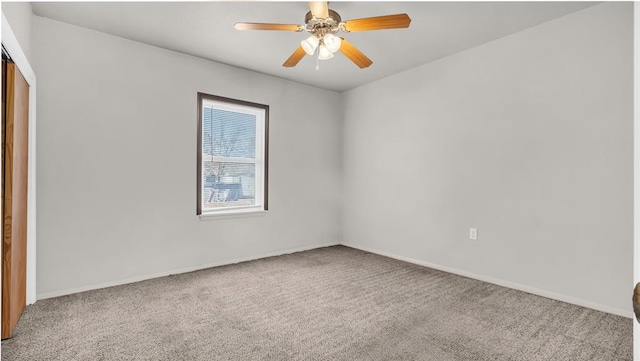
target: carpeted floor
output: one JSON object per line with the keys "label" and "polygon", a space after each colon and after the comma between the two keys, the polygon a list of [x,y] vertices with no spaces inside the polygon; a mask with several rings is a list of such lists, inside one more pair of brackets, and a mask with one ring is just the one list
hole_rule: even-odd
{"label": "carpeted floor", "polygon": [[39,301],[27,308],[17,327],[13,338],[2,342],[2,361],[77,360],[341,360],[422,360],[429,361],[478,360],[555,360],[632,360],[632,320],[441,272],[341,246],[336,246],[227,266]]}

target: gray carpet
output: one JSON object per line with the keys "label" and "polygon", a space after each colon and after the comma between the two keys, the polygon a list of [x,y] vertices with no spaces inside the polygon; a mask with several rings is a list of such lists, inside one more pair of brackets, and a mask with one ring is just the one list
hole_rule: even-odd
{"label": "gray carpet", "polygon": [[555,360],[632,360],[632,320],[437,271],[341,246],[337,246],[227,266],[39,301],[27,308],[17,327],[13,338],[2,342],[2,360],[172,360],[431,360],[435,361],[456,360]]}

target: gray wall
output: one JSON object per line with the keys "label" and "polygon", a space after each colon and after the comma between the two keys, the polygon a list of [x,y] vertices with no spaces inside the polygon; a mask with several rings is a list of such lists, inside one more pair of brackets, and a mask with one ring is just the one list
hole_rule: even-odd
{"label": "gray wall", "polygon": [[2,2],[1,6],[2,12],[6,18],[24,53],[30,63],[32,59],[31,40],[32,18],[32,10],[31,3],[25,2]]}
{"label": "gray wall", "polygon": [[[34,67],[38,78],[37,191],[38,202],[37,293],[42,297],[199,266],[263,256],[271,253],[338,243],[340,230],[341,136],[341,106],[339,94],[173,52],[36,16],[33,20]],[[260,215],[200,220],[196,215],[196,92],[203,92],[270,105],[270,145],[269,212]],[[313,104],[324,112],[309,112],[306,104]]]}
{"label": "gray wall", "polygon": [[[605,3],[352,90],[343,95],[344,139],[344,194],[343,243],[416,261],[629,316],[633,263],[633,26],[632,3]],[[468,240],[469,227],[478,227],[478,241]]]}

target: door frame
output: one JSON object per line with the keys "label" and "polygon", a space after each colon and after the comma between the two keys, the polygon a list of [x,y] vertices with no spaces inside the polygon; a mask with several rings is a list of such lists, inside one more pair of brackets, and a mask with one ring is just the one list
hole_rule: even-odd
{"label": "door frame", "polygon": [[[633,286],[640,281],[640,181],[640,1],[634,1],[634,99],[634,129],[633,133],[634,153],[634,218],[634,243],[633,247],[634,271]],[[634,361],[640,361],[640,325],[634,318],[633,323],[633,337]]]}
{"label": "door frame", "polygon": [[12,60],[29,85],[29,106],[28,125],[29,129],[28,138],[28,168],[27,213],[27,258],[26,301],[27,305],[35,303],[36,299],[36,76],[4,14],[2,14],[2,32],[1,41]]}

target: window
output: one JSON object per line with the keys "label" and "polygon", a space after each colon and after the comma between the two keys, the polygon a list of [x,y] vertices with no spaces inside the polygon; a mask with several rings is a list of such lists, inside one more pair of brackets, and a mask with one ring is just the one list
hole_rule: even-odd
{"label": "window", "polygon": [[268,140],[268,106],[206,94],[198,93],[198,169],[197,214],[233,213],[260,210],[267,210]]}

